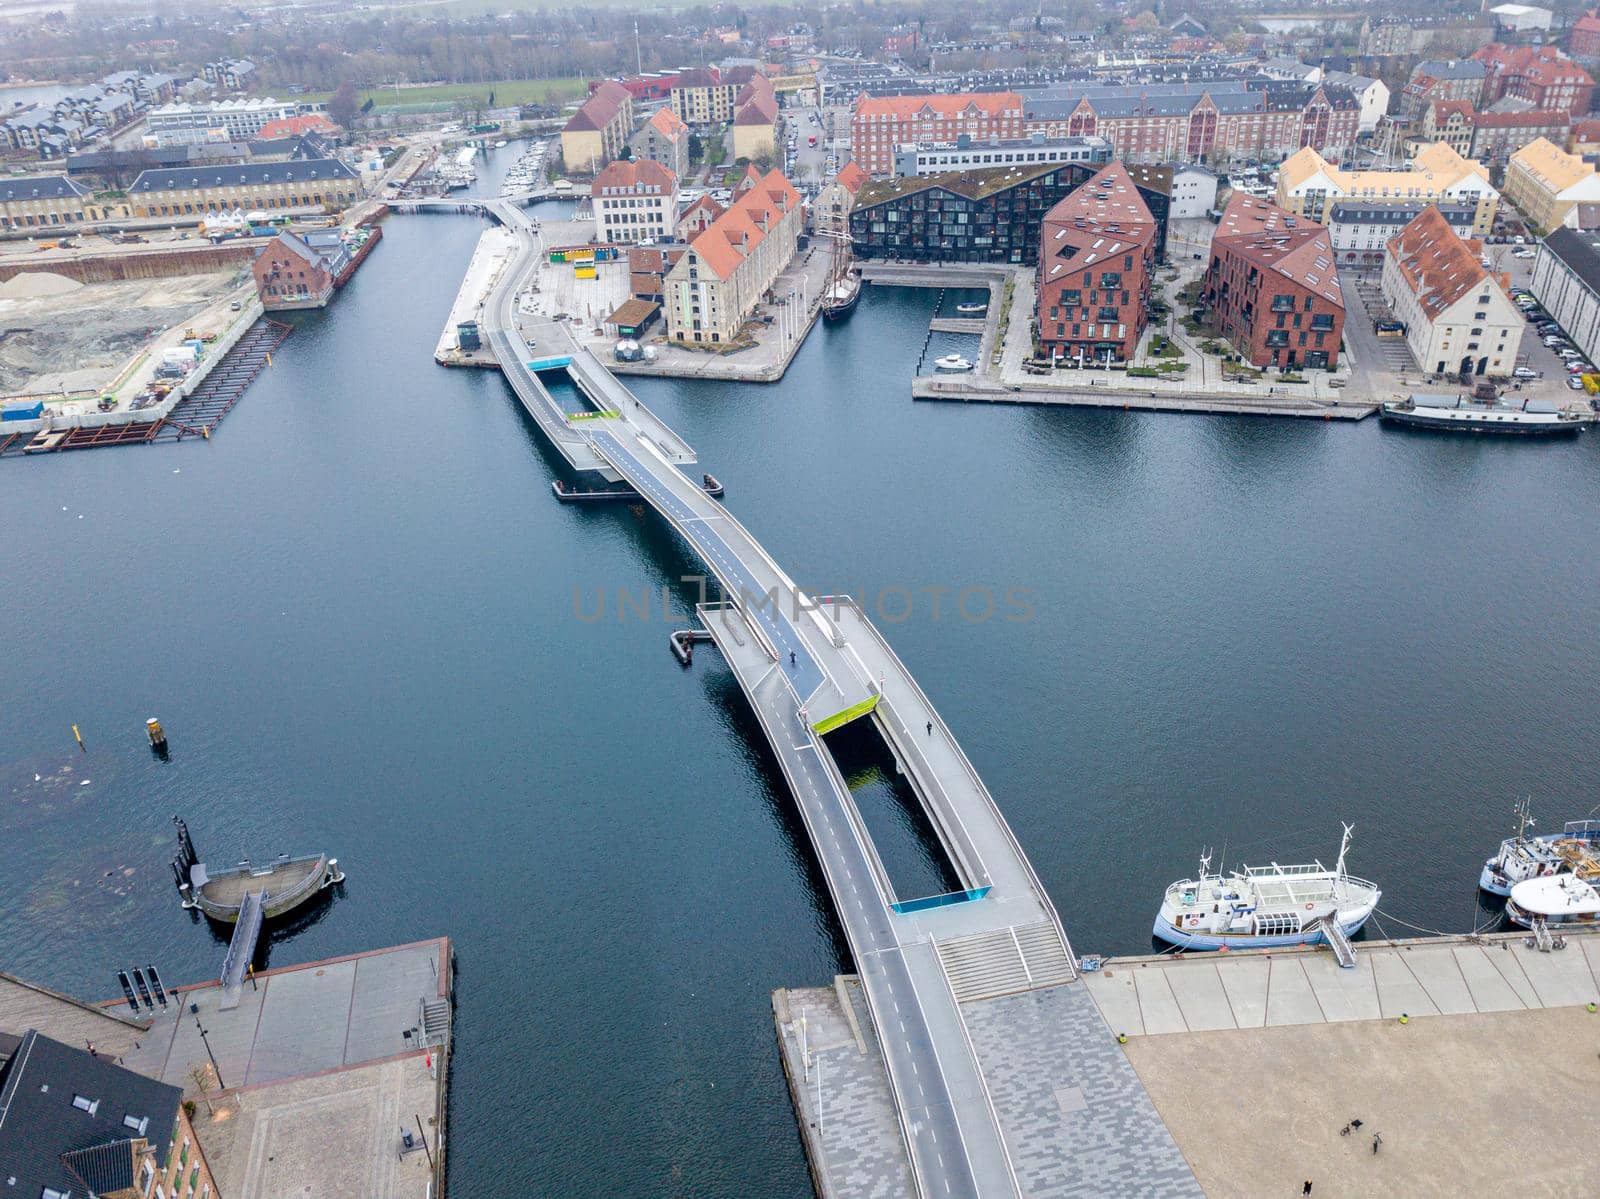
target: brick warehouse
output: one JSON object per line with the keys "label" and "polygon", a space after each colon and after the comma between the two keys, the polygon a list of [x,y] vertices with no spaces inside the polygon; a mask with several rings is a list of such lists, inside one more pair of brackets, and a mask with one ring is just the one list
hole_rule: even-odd
{"label": "brick warehouse", "polygon": [[1222,217],[1212,243],[1211,258],[1205,278],[1204,295],[1222,332],[1246,360],[1256,367],[1335,368],[1346,311],[1328,229],[1262,200],[1236,192]]}
{"label": "brick warehouse", "polygon": [[1145,326],[1158,229],[1155,221],[1124,165],[1114,162],[1051,209],[1042,220],[1038,265],[1037,317],[1040,351],[1054,358],[1124,361],[1132,358]]}

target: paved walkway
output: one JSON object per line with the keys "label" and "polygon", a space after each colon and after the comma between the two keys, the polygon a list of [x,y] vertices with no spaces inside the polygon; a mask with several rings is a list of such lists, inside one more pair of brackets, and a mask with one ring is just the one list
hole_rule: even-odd
{"label": "paved walkway", "polygon": [[1111,1028],[1131,1036],[1364,1020],[1548,1008],[1600,1001],[1600,934],[1571,934],[1565,949],[1547,953],[1526,946],[1526,934],[1507,933],[1477,939],[1451,938],[1355,943],[1357,966],[1341,969],[1328,951],[1316,950],[1216,953],[1110,960],[1102,971],[1083,976]]}

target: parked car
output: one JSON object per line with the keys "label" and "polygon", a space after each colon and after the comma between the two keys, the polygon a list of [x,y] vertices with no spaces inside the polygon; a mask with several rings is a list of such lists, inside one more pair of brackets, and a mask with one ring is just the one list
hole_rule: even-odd
{"label": "parked car", "polygon": [[1534,252],[1525,248],[1512,251],[1512,257],[1519,259],[1530,259],[1536,256]]}
{"label": "parked car", "polygon": [[1585,389],[1583,381],[1577,377],[1570,377],[1565,381],[1568,388],[1575,391],[1581,391]]}
{"label": "parked car", "polygon": [[1517,379],[1529,380],[1538,378],[1538,372],[1530,368],[1518,366],[1513,372],[1513,377]]}

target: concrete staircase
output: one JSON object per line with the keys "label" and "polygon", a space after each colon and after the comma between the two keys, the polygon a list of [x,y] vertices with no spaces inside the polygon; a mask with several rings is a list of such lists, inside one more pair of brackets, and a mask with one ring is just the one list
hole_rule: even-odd
{"label": "concrete staircase", "polygon": [[939,958],[957,1001],[964,1002],[1052,986],[1072,980],[1077,974],[1060,934],[1051,922],[1043,921],[1028,926],[1011,927],[935,943]]}
{"label": "concrete staircase", "polygon": [[420,1000],[419,1025],[423,1046],[443,1046],[448,1038],[449,1023],[448,1000],[441,998]]}

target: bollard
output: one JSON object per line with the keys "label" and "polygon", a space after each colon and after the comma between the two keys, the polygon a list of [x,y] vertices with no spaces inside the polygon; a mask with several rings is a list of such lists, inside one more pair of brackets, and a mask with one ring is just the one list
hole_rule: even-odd
{"label": "bollard", "polygon": [[1597,1006],[1595,1002],[1592,1001],[1587,1004],[1587,1011],[1592,1014],[1597,1011]]}
{"label": "bollard", "polygon": [[1127,1034],[1118,1032],[1117,1038],[1118,1044],[1126,1044],[1128,1040]]}
{"label": "bollard", "polygon": [[1399,1018],[1399,1023],[1403,1025],[1408,1024],[1409,1020],[1409,1014],[1403,1012]]}
{"label": "bollard", "polygon": [[151,748],[158,753],[164,753],[167,748],[167,741],[164,731],[157,718],[147,718],[146,728]]}

